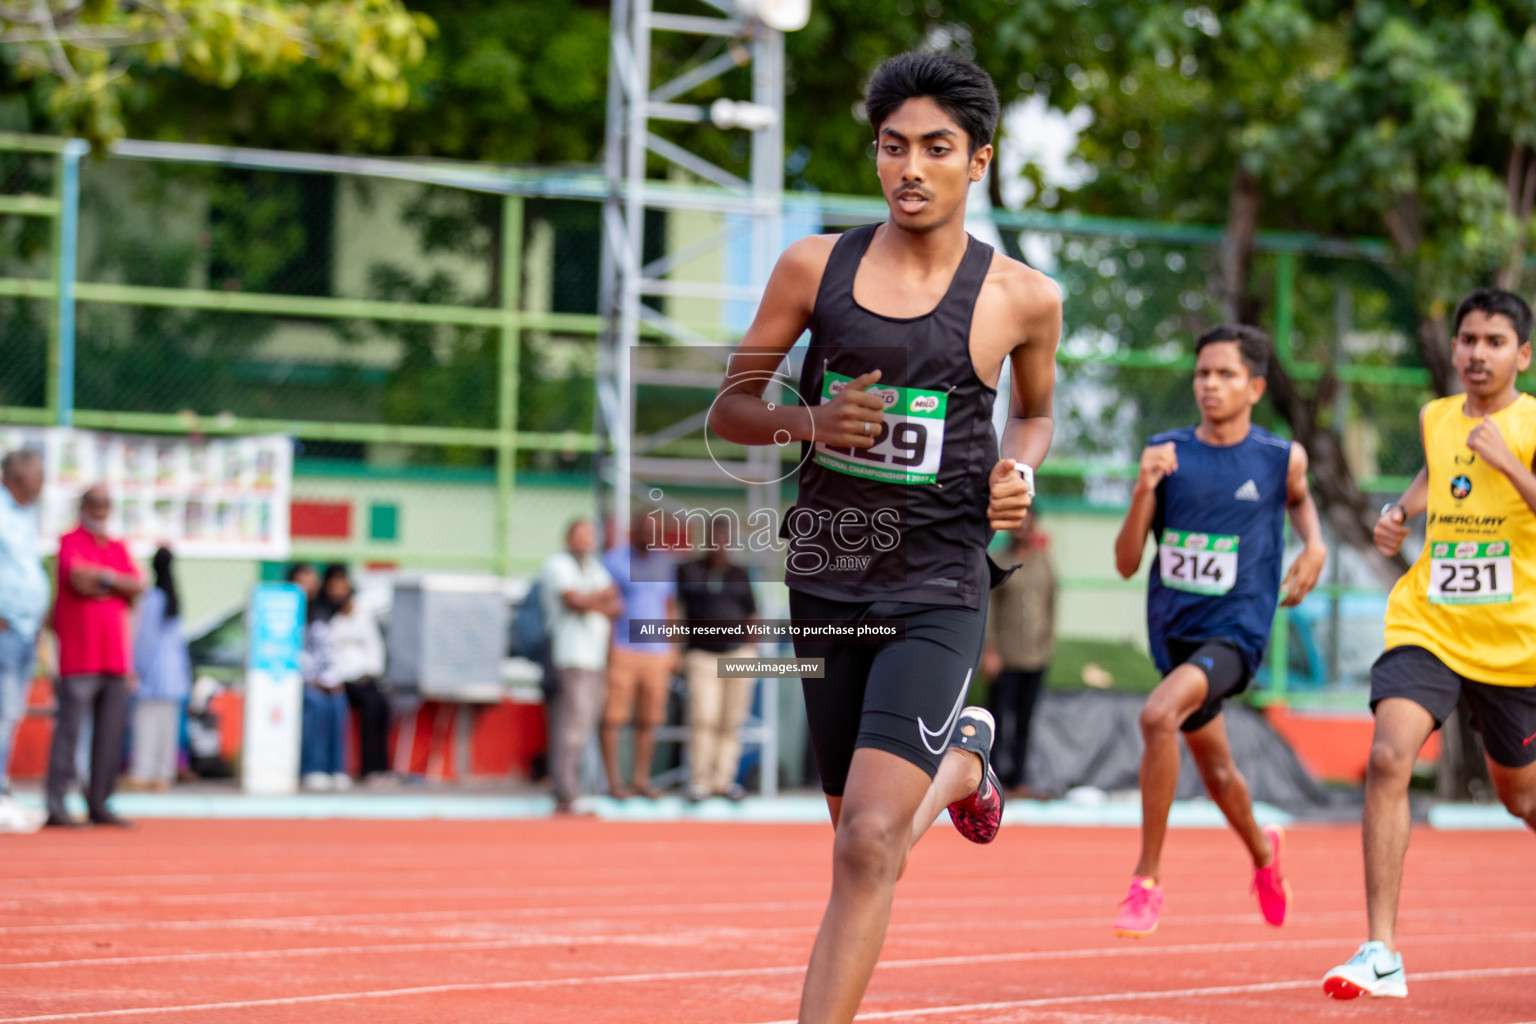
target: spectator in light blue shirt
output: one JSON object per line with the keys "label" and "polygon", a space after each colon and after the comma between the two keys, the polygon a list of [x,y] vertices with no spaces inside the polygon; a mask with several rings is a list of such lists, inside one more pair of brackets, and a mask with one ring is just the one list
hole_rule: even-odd
{"label": "spectator in light blue shirt", "polygon": [[[660,516],[641,514],[635,517],[628,544],[614,547],[605,554],[603,563],[618,589],[624,611],[614,619],[612,646],[608,661],[608,693],[600,736],[610,793],[620,799],[635,793],[650,799],[660,794],[649,782],[655,728],[665,721],[670,680],[679,663],[677,653],[670,641],[632,642],[630,635],[630,621],[675,619],[676,569],[672,556],[659,548],[662,521]],[[634,757],[631,785],[625,786],[618,762],[619,731],[634,719]]]}
{"label": "spectator in light blue shirt", "polygon": [[34,450],[11,451],[0,462],[0,831],[34,831],[42,821],[10,800],[9,762],[15,733],[25,713],[39,631],[43,623],[50,599],[50,583],[42,565],[39,548],[39,526],[36,506],[44,480],[42,459]]}

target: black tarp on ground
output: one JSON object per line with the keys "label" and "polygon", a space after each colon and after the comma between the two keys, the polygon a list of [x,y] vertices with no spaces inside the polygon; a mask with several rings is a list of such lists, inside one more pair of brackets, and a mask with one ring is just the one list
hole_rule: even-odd
{"label": "black tarp on ground", "polygon": [[[1043,692],[1035,712],[1028,757],[1027,776],[1030,788],[1041,795],[1057,796],[1076,786],[1092,786],[1106,791],[1136,789],[1143,745],[1138,719],[1145,695],[1087,690],[1080,692]],[[1228,701],[1223,714],[1234,760],[1247,780],[1253,798],[1295,813],[1328,809],[1336,804],[1335,797],[1308,773],[1289,746],[1258,712],[1242,703]],[[1181,742],[1181,768],[1176,798],[1186,799],[1204,795],[1204,788],[1188,748]]]}

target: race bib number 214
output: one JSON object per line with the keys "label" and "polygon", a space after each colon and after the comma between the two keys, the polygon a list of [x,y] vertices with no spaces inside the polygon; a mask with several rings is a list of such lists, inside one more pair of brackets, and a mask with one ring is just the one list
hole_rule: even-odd
{"label": "race bib number 214", "polygon": [[1164,586],[1188,592],[1209,595],[1225,594],[1233,588],[1237,578],[1239,537],[1166,529],[1163,534],[1159,546],[1159,573]]}

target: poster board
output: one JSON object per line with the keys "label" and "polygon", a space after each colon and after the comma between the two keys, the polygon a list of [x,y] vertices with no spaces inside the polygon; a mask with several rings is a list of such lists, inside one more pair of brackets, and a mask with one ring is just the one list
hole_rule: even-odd
{"label": "poster board", "polygon": [[106,484],[113,503],[108,533],[125,541],[136,557],[148,557],[161,543],[169,546],[181,557],[287,559],[290,546],[289,517],[293,453],[292,440],[282,435],[198,439],[160,435],[125,434],[63,428],[36,428],[0,425],[0,453],[26,447],[38,451],[45,461],[45,484],[40,500],[40,525],[44,552],[55,552],[59,536],[77,526],[79,496],[94,483]]}

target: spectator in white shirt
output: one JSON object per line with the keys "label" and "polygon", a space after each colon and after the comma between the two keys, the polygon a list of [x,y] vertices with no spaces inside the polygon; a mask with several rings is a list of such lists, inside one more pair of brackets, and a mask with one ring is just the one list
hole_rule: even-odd
{"label": "spectator in white shirt", "polygon": [[385,669],[385,649],[379,628],[372,614],[359,608],[349,580],[349,587],[336,614],[330,620],[330,633],[332,668],[336,678],[342,680],[348,701],[359,728],[359,777],[364,780],[385,776],[389,772],[388,737],[390,710],[388,700],[378,685]]}
{"label": "spectator in white shirt", "polygon": [[550,556],[542,571],[542,588],[551,644],[551,662],[556,670],[557,688],[550,714],[550,771],[557,814],[574,814],[579,785],[579,768],[582,754],[598,723],[606,694],[605,670],[611,631],[611,619],[623,610],[614,581],[595,553],[594,529],[589,521],[579,518],[568,525],[565,551]]}

